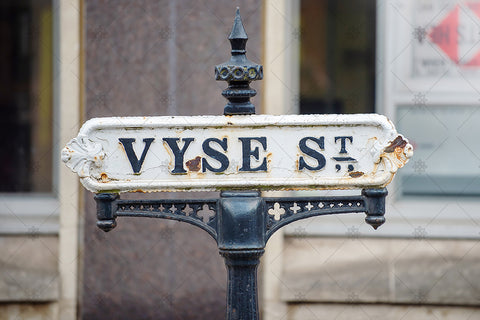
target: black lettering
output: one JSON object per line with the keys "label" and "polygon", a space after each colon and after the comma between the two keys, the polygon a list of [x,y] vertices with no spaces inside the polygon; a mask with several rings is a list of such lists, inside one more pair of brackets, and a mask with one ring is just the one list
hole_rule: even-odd
{"label": "black lettering", "polygon": [[324,137],[317,138],[313,137],[305,137],[300,140],[299,145],[300,150],[305,154],[313,158],[317,161],[317,164],[314,168],[306,163],[303,156],[300,156],[299,159],[298,170],[302,170],[305,168],[312,171],[320,170],[324,168],[326,163],[325,157],[318,151],[311,148],[307,145],[307,141],[309,140],[317,144],[320,150],[324,150]]}
{"label": "black lettering", "polygon": [[353,137],[351,136],[338,136],[340,137],[335,137],[335,144],[340,138],[341,142],[341,148],[339,153],[347,153],[345,146],[346,143],[345,142],[347,139],[351,142],[349,143],[353,143]]}
{"label": "black lettering", "polygon": [[262,164],[254,168],[251,167],[251,157],[253,156],[256,160],[260,160],[259,157],[259,148],[258,146],[253,149],[251,143],[253,139],[261,143],[264,151],[266,151],[267,147],[267,142],[266,137],[249,137],[247,138],[238,138],[242,144],[242,166],[238,171],[267,171],[267,160],[265,156],[263,159]]}
{"label": "black lettering", "polygon": [[202,160],[202,171],[205,172],[208,170],[214,172],[223,172],[228,168],[229,164],[229,160],[227,156],[223,153],[217,150],[213,149],[210,145],[211,142],[214,142],[221,146],[224,151],[227,151],[227,137],[222,140],[215,138],[209,138],[204,141],[202,145],[203,150],[206,155],[209,156],[220,163],[220,167],[216,168],[212,167],[204,157]]}
{"label": "black lettering", "polygon": [[184,142],[182,149],[179,148],[178,144],[179,138],[163,138],[163,142],[164,141],[168,144],[174,155],[174,169],[170,172],[173,174],[184,173],[188,172],[184,169],[184,156],[187,149],[191,142],[194,141],[194,138],[184,138],[180,139]]}
{"label": "black lettering", "polygon": [[143,139],[143,142],[146,143],[139,161],[133,148],[133,144],[136,139],[134,138],[119,138],[119,140],[122,144],[125,151],[128,159],[132,167],[134,173],[137,174],[139,173],[141,169],[147,153],[151,144],[154,140],[154,138],[147,138]]}

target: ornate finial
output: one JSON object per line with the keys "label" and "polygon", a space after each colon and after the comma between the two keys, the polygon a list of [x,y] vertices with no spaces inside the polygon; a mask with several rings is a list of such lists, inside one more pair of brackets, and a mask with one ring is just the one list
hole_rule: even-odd
{"label": "ornate finial", "polygon": [[228,62],[215,66],[215,76],[216,80],[220,80],[227,81],[229,86],[221,94],[229,100],[227,104],[224,108],[224,115],[255,114],[255,106],[250,102],[250,98],[256,95],[256,90],[252,89],[249,85],[251,81],[263,79],[263,66],[250,62],[246,57],[246,44],[248,37],[245,31],[241,18],[239,9],[237,6],[235,19],[229,39],[231,44],[231,58]]}

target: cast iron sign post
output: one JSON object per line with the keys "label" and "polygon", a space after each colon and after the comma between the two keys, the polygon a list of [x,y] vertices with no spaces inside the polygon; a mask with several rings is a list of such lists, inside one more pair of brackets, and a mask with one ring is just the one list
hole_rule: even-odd
{"label": "cast iron sign post", "polygon": [[[257,268],[267,241],[276,230],[294,221],[314,216],[366,212],[366,222],[376,228],[384,223],[386,186],[392,179],[396,171],[406,163],[412,154],[412,147],[407,140],[397,133],[392,123],[382,115],[301,115],[279,116],[255,115],[255,108],[249,99],[257,93],[248,85],[251,81],[263,79],[263,66],[250,62],[245,56],[247,37],[238,9],[229,39],[232,47],[230,60],[215,67],[215,80],[226,80],[229,86],[222,93],[228,100],[223,116],[167,117],[120,117],[91,119],[83,125],[77,137],[71,140],[62,151],[62,161],[79,175],[82,183],[89,190],[96,193],[98,227],[107,232],[116,227],[116,218],[125,216],[171,219],[190,223],[203,229],[215,239],[228,271],[227,319],[258,319],[257,286]],[[221,191],[219,199],[199,200],[124,200],[118,195],[122,192],[207,191]],[[360,196],[268,198],[261,197],[260,190],[349,189],[363,189]]]}

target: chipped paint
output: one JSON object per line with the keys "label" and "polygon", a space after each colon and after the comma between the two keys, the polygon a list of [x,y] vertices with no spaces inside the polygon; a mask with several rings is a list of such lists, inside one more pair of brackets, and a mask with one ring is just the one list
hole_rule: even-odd
{"label": "chipped paint", "polygon": [[103,174],[102,172],[100,176],[101,178],[101,182],[105,183],[109,181],[108,176],[107,174],[103,172]]}
{"label": "chipped paint", "polygon": [[189,171],[197,172],[200,171],[201,167],[201,159],[203,159],[199,156],[198,156],[193,159],[189,160],[185,163]]}
{"label": "chipped paint", "polygon": [[[393,174],[400,168],[404,166],[413,155],[413,149],[412,145],[408,143],[408,140],[401,135],[398,135],[396,138],[388,142],[388,145],[384,148],[382,153],[379,156],[380,159],[384,160],[384,162],[387,166],[389,171]],[[372,172],[374,174],[377,172],[380,162],[377,162]]]}
{"label": "chipped paint", "polygon": [[351,172],[350,171],[349,176],[353,178],[358,178],[364,175],[364,173],[360,171],[353,171],[355,172]]}

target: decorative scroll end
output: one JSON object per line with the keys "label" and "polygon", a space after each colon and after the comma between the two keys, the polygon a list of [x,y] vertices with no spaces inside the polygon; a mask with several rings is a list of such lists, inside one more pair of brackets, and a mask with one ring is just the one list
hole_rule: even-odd
{"label": "decorative scroll end", "polygon": [[84,136],[79,136],[71,140],[61,152],[61,159],[72,171],[76,173],[82,178],[90,176],[91,170],[92,168],[101,166],[105,155],[101,145],[93,142]]}
{"label": "decorative scroll end", "polygon": [[374,145],[371,152],[372,152],[375,162],[378,165],[383,158],[389,166],[388,170],[392,173],[396,173],[398,169],[403,167],[409,160],[413,155],[413,147],[403,135],[398,134],[396,138],[392,140],[387,142],[387,145],[381,146],[378,143]]}

